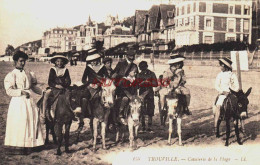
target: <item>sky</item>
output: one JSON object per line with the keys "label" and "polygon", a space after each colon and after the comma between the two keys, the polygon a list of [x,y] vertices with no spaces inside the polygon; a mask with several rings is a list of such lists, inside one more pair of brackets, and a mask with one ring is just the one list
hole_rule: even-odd
{"label": "sky", "polygon": [[82,24],[85,24],[89,16],[90,16],[93,21],[99,22],[104,22],[108,14],[115,16],[118,14],[120,20],[126,17],[133,16],[136,10],[147,10],[154,4],[158,4],[162,3],[167,4],[170,0],[0,0],[0,55],[4,54],[6,48],[8,44],[13,45],[14,49],[24,43],[40,39],[45,31],[55,27],[71,27]]}

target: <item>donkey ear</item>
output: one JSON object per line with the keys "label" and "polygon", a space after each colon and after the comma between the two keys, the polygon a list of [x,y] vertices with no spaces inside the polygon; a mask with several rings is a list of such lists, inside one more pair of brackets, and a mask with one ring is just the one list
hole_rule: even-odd
{"label": "donkey ear", "polygon": [[142,94],[139,96],[143,101],[144,99],[149,92],[148,90],[146,91]]}
{"label": "donkey ear", "polygon": [[247,97],[250,95],[252,88],[253,87],[250,87],[245,94]]}

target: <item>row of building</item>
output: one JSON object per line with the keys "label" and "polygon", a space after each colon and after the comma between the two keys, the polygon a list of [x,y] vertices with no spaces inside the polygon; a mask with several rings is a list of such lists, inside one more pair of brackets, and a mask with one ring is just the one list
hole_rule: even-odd
{"label": "row of building", "polygon": [[49,49],[49,53],[58,52],[65,52],[69,51],[74,50],[78,51],[91,49],[93,45],[96,41],[104,41],[104,48],[107,49],[115,46],[121,43],[126,42],[135,42],[135,38],[132,34],[132,28],[126,27],[120,23],[117,17],[108,16],[107,20],[103,23],[97,23],[89,18],[85,25],[81,25],[71,28],[53,28],[45,32],[44,33],[42,39],[42,48]]}
{"label": "row of building", "polygon": [[133,26],[129,28],[124,26],[119,22],[118,17],[109,16],[105,22],[99,24],[93,21],[89,18],[86,24],[77,26],[73,28],[54,28],[44,32],[42,39],[42,48],[50,50],[50,53],[55,52],[64,52],[72,50],[76,50],[78,51],[90,49],[97,40],[104,41],[104,48],[107,49],[124,42],[137,42],[144,50],[148,47],[160,50],[167,50],[170,42],[174,41],[177,48],[186,45],[200,44],[203,43],[209,44],[228,41],[242,41],[250,44],[256,42],[260,33],[259,30],[260,21],[258,21],[259,9],[259,0],[180,0],[173,3],[169,0],[169,4],[154,5],[148,10],[136,10],[135,12]]}
{"label": "row of building", "polygon": [[258,38],[260,21],[258,21],[259,0],[216,0],[212,1],[206,0],[180,0],[174,5],[168,4],[154,5],[148,10],[137,10],[135,13],[134,32],[138,42],[143,44],[144,46],[151,44],[155,45],[157,49],[167,49],[168,43],[174,40],[177,48],[186,45],[203,44],[201,43],[209,44],[228,41],[238,41],[245,42],[250,44],[255,42]]}

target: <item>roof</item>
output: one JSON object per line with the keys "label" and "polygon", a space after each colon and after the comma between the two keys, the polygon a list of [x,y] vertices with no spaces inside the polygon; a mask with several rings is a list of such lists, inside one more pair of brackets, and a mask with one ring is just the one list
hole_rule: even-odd
{"label": "roof", "polygon": [[[163,25],[166,26],[169,24],[167,23],[174,23],[173,19],[174,13],[173,14],[175,7],[175,5],[171,5],[161,4],[160,7],[161,18],[163,21]],[[168,19],[170,19],[170,22],[168,22]]]}
{"label": "roof", "polygon": [[149,12],[150,24],[150,28],[151,30],[158,29],[159,24],[157,20],[158,17],[159,7],[158,5],[154,5],[150,8]]}
{"label": "roof", "polygon": [[145,20],[146,16],[148,13],[148,11],[146,10],[136,10],[135,15],[134,28],[134,32],[137,33],[141,32],[145,30]]}

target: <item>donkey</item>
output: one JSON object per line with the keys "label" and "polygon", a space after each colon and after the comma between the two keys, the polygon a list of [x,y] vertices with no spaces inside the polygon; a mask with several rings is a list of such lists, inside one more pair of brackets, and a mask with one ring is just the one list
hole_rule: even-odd
{"label": "donkey", "polygon": [[219,127],[222,120],[226,120],[226,139],[225,146],[229,146],[230,128],[230,120],[233,119],[234,121],[235,132],[237,140],[238,145],[242,145],[242,143],[239,136],[239,132],[238,123],[240,119],[241,121],[243,131],[244,129],[244,120],[247,116],[247,107],[249,103],[248,97],[251,92],[252,88],[251,86],[247,91],[245,94],[241,89],[237,92],[234,91],[230,89],[231,92],[224,101],[223,106],[215,112],[214,116],[215,120],[216,132],[216,137],[219,138],[220,136],[219,131]]}
{"label": "donkey", "polygon": [[184,113],[184,102],[185,96],[179,94],[173,93],[171,94],[166,96],[166,111],[169,117],[169,126],[168,145],[170,145],[172,144],[171,140],[171,136],[173,131],[173,120],[176,120],[177,122],[177,130],[179,141],[178,145],[179,144],[181,146],[183,145],[182,140],[181,131],[182,133],[181,127],[182,117]]}
{"label": "donkey", "polygon": [[93,144],[93,150],[95,153],[96,149],[96,145],[98,133],[98,126],[100,122],[101,124],[101,128],[102,144],[102,148],[106,150],[107,149],[105,141],[106,131],[107,126],[108,122],[108,118],[112,107],[114,104],[114,100],[115,90],[116,88],[114,84],[111,79],[106,79],[105,82],[102,83],[102,87],[101,89],[96,96],[95,95],[91,101],[90,99],[90,104],[92,105],[93,111],[93,139],[94,137]]}
{"label": "donkey", "polygon": [[[130,145],[129,147],[133,149],[136,147],[134,140],[138,135],[138,131],[140,124],[141,111],[141,107],[145,97],[148,93],[150,91],[147,91],[142,94],[143,95],[138,96],[134,96],[136,95],[129,97],[131,98],[129,104],[130,105],[125,108],[128,108],[127,119],[127,124],[129,132],[129,141]],[[120,122],[118,125],[117,123],[116,141],[117,143],[119,140],[120,131],[122,131],[122,125]],[[114,110],[118,112],[118,109]],[[123,136],[123,132],[121,132],[122,134]]]}
{"label": "donkey", "polygon": [[54,126],[54,132],[58,139],[57,143],[58,143],[57,155],[61,155],[61,146],[63,138],[63,135],[62,130],[64,124],[65,126],[65,133],[64,137],[65,141],[65,152],[69,153],[69,135],[70,127],[72,123],[73,116],[74,111],[81,111],[80,102],[79,100],[81,100],[80,95],[76,95],[71,92],[76,90],[78,89],[74,86],[62,91],[59,95],[57,99],[57,106],[56,104],[55,109],[54,120],[50,114],[48,114],[49,118],[47,119],[52,120],[47,122],[51,122]]}

